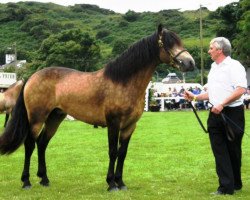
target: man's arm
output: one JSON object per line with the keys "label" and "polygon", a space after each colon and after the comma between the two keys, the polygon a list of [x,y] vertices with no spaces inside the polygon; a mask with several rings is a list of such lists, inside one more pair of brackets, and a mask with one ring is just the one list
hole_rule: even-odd
{"label": "man's arm", "polygon": [[225,105],[229,104],[238,99],[246,92],[246,89],[242,87],[237,87],[230,96],[224,99],[220,104],[216,105],[213,106],[211,112],[216,113],[214,114],[219,114],[223,109]]}
{"label": "man's arm", "polygon": [[184,98],[187,100],[191,101],[196,100],[202,101],[203,100],[208,100],[208,92],[203,93],[196,95],[195,96],[192,92],[185,90],[184,94]]}

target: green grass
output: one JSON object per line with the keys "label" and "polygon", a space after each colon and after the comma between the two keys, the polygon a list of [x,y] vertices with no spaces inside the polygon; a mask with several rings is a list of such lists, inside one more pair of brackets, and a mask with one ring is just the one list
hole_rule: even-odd
{"label": "green grass", "polygon": [[[128,187],[128,191],[121,191],[110,193],[106,191],[107,185],[105,181],[107,172],[108,162],[107,131],[106,128],[101,128],[95,129],[91,126],[78,121],[64,121],[60,127],[57,133],[51,141],[47,150],[47,163],[48,173],[51,183],[50,187],[46,188],[39,185],[39,180],[36,176],[37,166],[37,155],[35,151],[32,158],[30,174],[31,174],[32,189],[28,190],[21,189],[21,183],[20,178],[23,165],[24,153],[23,146],[16,152],[8,156],[0,156],[0,200],[15,199],[28,199],[32,200],[37,199],[70,199],[74,200],[79,199],[120,199],[124,200],[131,199],[193,199],[249,199],[250,195],[250,181],[249,177],[250,159],[250,126],[249,122],[250,118],[250,111],[246,111],[246,134],[243,141],[243,147],[242,174],[244,187],[242,191],[232,196],[215,197],[209,194],[216,190],[218,184],[215,171],[214,160],[209,144],[208,135],[204,134],[197,121],[193,113],[188,111],[181,111],[179,112],[166,112],[152,113],[148,112],[144,113],[138,124],[131,140],[124,168],[124,180]],[[205,125],[208,112],[198,112]],[[4,115],[0,115],[0,124],[3,124]]]}

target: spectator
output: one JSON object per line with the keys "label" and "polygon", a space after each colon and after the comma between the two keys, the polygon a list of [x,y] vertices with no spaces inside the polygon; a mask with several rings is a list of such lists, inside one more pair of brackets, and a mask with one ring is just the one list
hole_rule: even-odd
{"label": "spectator", "polygon": [[[179,100],[179,108],[181,109],[186,108],[187,104],[185,99],[181,99],[181,98]],[[184,96],[184,94],[185,90],[183,86],[181,86],[181,88],[178,93],[179,98],[180,97],[185,97]]]}
{"label": "spectator", "polygon": [[[208,100],[203,100],[203,105],[205,110],[208,110],[209,108],[208,104]],[[203,87],[203,91],[202,89],[201,94],[208,92],[207,91],[207,85],[206,83]]]}
{"label": "spectator", "polygon": [[166,96],[169,97],[173,96],[172,95],[172,91],[171,87],[169,87],[167,93],[166,91]]}
{"label": "spectator", "polygon": [[196,86],[195,87],[192,91],[193,94],[196,95],[200,94],[201,90]]}
{"label": "spectator", "polygon": [[245,109],[249,109],[250,97],[250,86],[248,86],[246,93],[244,95],[244,103]]}

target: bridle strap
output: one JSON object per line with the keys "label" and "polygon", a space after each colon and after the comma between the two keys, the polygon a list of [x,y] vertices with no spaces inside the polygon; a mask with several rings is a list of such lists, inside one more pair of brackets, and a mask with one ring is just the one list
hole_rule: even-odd
{"label": "bridle strap", "polygon": [[[177,59],[178,56],[184,52],[188,51],[185,49],[183,49],[183,50],[176,54],[173,58],[174,60]],[[170,53],[170,55],[171,55],[171,54]]]}
{"label": "bridle strap", "polygon": [[[170,57],[170,65],[174,65],[174,61],[177,62],[179,61],[177,59],[182,53],[187,51],[188,50],[184,49],[182,50],[175,55],[169,50],[164,50],[167,51],[169,53]],[[159,48],[164,48],[164,45],[162,41],[162,37],[160,34],[158,41]]]}
{"label": "bridle strap", "polygon": [[168,51],[168,52],[170,56],[170,64],[173,65],[174,65],[174,62],[178,62],[178,59],[177,59],[182,53],[187,51],[188,50],[184,49],[182,50],[175,55],[169,50]]}

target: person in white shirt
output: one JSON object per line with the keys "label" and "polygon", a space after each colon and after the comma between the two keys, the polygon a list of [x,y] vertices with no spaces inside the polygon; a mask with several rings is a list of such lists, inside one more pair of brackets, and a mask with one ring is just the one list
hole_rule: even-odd
{"label": "person in white shirt", "polygon": [[[190,101],[193,100],[209,100],[209,103],[212,105],[207,122],[210,141],[212,150],[215,158],[216,170],[219,180],[219,186],[216,192],[212,193],[217,195],[232,194],[236,191],[242,189],[241,170],[241,162],[242,152],[241,148],[245,125],[243,101],[242,95],[246,92],[247,84],[246,73],[245,69],[240,62],[231,58],[231,45],[228,39],[222,37],[218,37],[211,40],[209,50],[208,52],[214,62],[212,63],[210,71],[208,75],[208,84],[207,82],[208,91],[201,94],[195,95],[188,91],[185,91],[185,98]],[[232,138],[228,136],[229,132],[234,134]]]}

